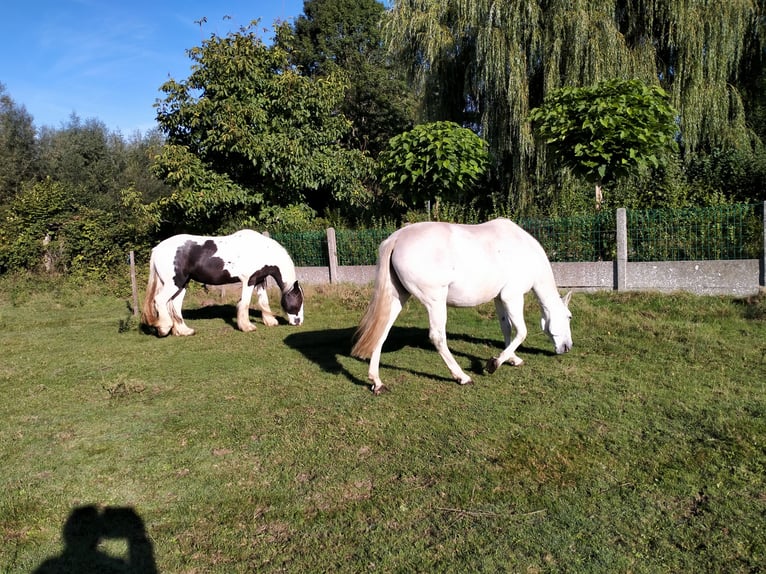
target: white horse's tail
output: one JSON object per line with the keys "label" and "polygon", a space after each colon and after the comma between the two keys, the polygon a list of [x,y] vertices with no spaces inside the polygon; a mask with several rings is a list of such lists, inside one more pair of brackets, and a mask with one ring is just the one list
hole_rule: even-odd
{"label": "white horse's tail", "polygon": [[149,277],[145,296],[143,304],[141,319],[141,323],[150,326],[156,326],[159,317],[154,300],[159,284],[159,279],[154,260],[154,254],[153,252],[150,259],[149,272]]}
{"label": "white horse's tail", "polygon": [[352,356],[360,358],[369,358],[381,338],[389,320],[392,300],[395,288],[391,274],[391,257],[396,241],[395,236],[391,236],[381,244],[380,248],[373,296],[354,336],[354,344],[351,351]]}

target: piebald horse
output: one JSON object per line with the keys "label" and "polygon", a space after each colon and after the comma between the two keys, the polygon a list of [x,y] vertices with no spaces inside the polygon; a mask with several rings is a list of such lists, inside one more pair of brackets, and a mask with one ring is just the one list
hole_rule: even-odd
{"label": "piebald horse", "polygon": [[[448,348],[446,340],[447,305],[458,307],[472,307],[494,299],[496,313],[505,341],[505,348],[500,355],[489,360],[486,369],[491,374],[505,361],[520,366],[523,361],[514,353],[528,335],[524,319],[524,296],[530,290],[534,290],[542,309],[542,328],[552,341],[557,354],[567,353],[572,347],[570,324],[571,314],[568,308],[571,292],[561,299],[558,291],[551,266],[546,254],[536,239],[512,221],[503,218],[476,225],[451,224],[440,222],[422,222],[400,228],[380,244],[373,296],[356,332],[351,355],[361,358],[370,358],[368,377],[372,384],[371,389],[376,396],[386,389],[379,376],[379,366],[383,344],[405,303],[412,295],[427,308],[429,319],[429,337],[447,366],[453,378],[460,384],[472,384],[472,379],[460,367]],[[516,335],[511,339],[512,326]]]}
{"label": "piebald horse", "polygon": [[193,335],[195,331],[185,324],[181,311],[187,285],[192,280],[209,285],[219,285],[242,282],[241,298],[237,304],[237,325],[240,330],[247,332],[257,329],[249,318],[250,300],[255,289],[265,326],[273,326],[279,323],[270,309],[266,287],[266,278],[272,276],[281,291],[281,304],[291,325],[300,325],[303,321],[303,292],[297,280],[294,263],[283,246],[274,240],[255,231],[245,229],[228,236],[210,237],[183,234],[174,236],[161,242],[152,250],[147,291],[143,307],[142,320],[144,324],[155,328],[159,337],[171,334],[182,336]]}

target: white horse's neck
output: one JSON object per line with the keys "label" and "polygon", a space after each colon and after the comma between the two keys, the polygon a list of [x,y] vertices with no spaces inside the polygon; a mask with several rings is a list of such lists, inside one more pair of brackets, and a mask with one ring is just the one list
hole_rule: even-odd
{"label": "white horse's neck", "polygon": [[549,316],[550,312],[560,306],[562,302],[553,274],[550,268],[534,283],[532,288],[546,316]]}

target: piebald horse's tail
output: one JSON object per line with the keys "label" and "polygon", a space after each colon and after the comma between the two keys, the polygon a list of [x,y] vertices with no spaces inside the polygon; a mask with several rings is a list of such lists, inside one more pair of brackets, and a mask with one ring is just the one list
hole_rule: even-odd
{"label": "piebald horse's tail", "polygon": [[159,285],[159,279],[154,260],[153,252],[150,259],[149,272],[149,277],[145,296],[143,304],[141,319],[141,323],[150,326],[156,326],[159,318],[154,299]]}
{"label": "piebald horse's tail", "polygon": [[352,356],[364,359],[369,358],[383,335],[390,317],[392,299],[395,295],[395,276],[392,278],[391,263],[391,257],[396,241],[396,236],[391,236],[381,244],[380,248],[373,296],[354,336],[354,344],[351,351]]}

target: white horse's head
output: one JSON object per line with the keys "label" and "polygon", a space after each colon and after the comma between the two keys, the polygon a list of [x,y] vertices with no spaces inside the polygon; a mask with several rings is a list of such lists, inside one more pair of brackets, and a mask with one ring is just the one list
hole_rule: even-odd
{"label": "white horse's head", "polygon": [[281,299],[281,305],[288,316],[288,322],[292,325],[302,325],[304,317],[304,300],[303,291],[298,282],[299,281],[295,281],[291,288],[284,292]]}
{"label": "white horse's head", "polygon": [[543,308],[543,316],[541,320],[541,326],[544,333],[549,336],[554,345],[555,351],[558,355],[568,352],[573,346],[570,323],[572,315],[568,307],[572,294],[571,290],[564,297],[557,301],[558,304]]}

